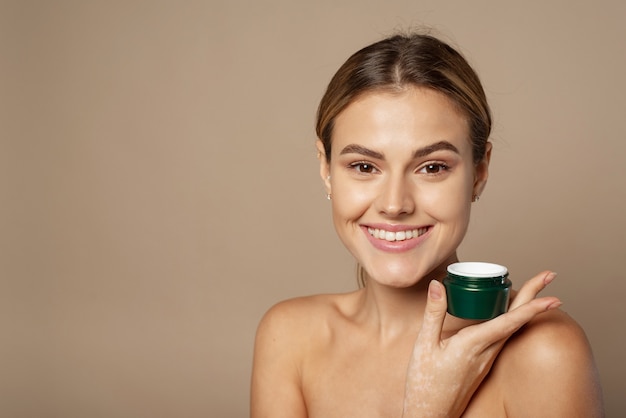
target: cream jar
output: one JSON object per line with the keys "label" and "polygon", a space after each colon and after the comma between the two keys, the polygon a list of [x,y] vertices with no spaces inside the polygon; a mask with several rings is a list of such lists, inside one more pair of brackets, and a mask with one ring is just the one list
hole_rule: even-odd
{"label": "cream jar", "polygon": [[508,271],[506,267],[496,264],[481,262],[458,262],[448,266],[447,275],[443,282],[446,289],[447,297],[448,313],[454,316],[466,319],[485,320],[494,318],[507,311],[510,297],[511,282],[508,278]]}

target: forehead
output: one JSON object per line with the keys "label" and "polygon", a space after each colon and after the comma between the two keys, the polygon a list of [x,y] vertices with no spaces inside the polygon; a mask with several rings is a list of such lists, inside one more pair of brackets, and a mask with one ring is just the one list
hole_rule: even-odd
{"label": "forehead", "polygon": [[398,146],[417,147],[444,140],[454,143],[461,150],[471,150],[468,119],[452,100],[444,94],[429,88],[411,86],[397,91],[382,90],[369,92],[362,95],[345,108],[338,116],[335,122],[333,137],[334,149],[353,142],[374,144],[378,146]]}

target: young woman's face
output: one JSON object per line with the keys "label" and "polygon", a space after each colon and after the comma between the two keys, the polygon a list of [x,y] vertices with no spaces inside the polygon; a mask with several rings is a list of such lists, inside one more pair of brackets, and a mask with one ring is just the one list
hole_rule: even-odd
{"label": "young woman's face", "polygon": [[429,274],[435,277],[441,274],[447,265],[456,259],[456,249],[467,231],[472,196],[481,192],[487,179],[490,146],[484,162],[474,165],[467,121],[446,96],[431,89],[412,87],[399,93],[381,92],[368,93],[351,104],[336,118],[332,142],[331,161],[328,165],[323,155],[323,146],[318,142],[321,158],[321,174],[331,195],[334,224],[340,238],[373,280],[394,287],[410,287]]}

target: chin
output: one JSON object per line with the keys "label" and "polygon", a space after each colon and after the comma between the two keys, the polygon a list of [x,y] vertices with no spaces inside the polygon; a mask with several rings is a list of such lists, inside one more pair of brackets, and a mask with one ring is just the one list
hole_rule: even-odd
{"label": "chin", "polygon": [[373,280],[382,285],[397,288],[407,288],[415,286],[431,279],[443,279],[446,273],[446,266],[457,259],[455,250],[450,252],[452,253],[445,257],[433,257],[421,256],[405,257],[393,259],[388,257],[381,259],[374,259],[364,260],[360,263],[364,268],[368,276]]}
{"label": "chin", "polygon": [[408,288],[416,285],[427,275],[423,272],[418,272],[413,269],[406,269],[390,271],[387,269],[382,269],[382,271],[378,269],[368,269],[366,266],[365,270],[372,281],[373,280],[382,285],[397,288]]}

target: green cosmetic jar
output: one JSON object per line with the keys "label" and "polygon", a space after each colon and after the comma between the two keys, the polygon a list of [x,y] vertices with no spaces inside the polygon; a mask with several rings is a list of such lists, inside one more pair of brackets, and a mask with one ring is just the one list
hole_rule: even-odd
{"label": "green cosmetic jar", "polygon": [[443,281],[447,295],[447,311],[452,315],[463,319],[485,320],[492,319],[507,311],[510,297],[511,282],[508,278],[508,271],[506,267],[496,264],[481,262],[461,262],[452,264],[447,267],[447,276]]}

